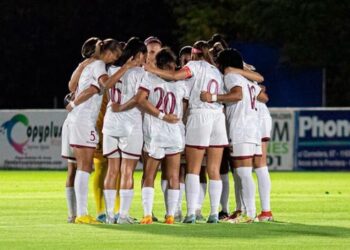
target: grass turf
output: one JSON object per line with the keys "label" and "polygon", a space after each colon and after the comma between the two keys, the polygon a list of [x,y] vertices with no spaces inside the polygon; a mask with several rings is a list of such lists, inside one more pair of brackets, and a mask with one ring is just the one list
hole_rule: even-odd
{"label": "grass turf", "polygon": [[[75,225],[66,223],[65,182],[65,172],[39,171],[0,171],[0,249],[216,249],[298,249],[350,249],[350,173],[345,172],[337,173],[289,172],[285,173],[279,172],[271,173],[273,189],[271,197],[272,206],[276,222],[233,225],[224,223],[187,225],[182,224],[168,225],[161,223],[156,223],[152,225]],[[142,210],[140,186],[141,172],[136,172],[135,177],[135,195],[130,214],[138,218],[142,217]],[[156,189],[154,212],[161,219],[164,215],[163,200],[158,179]],[[89,212],[95,216],[92,190],[89,194]],[[209,213],[209,200],[206,196],[203,213]],[[230,202],[233,209],[233,186],[231,182]],[[257,207],[259,212],[259,201],[257,192]]]}

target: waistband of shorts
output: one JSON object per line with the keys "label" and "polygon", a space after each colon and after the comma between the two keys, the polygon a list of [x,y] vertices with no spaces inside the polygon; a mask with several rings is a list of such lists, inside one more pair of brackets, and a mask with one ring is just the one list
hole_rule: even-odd
{"label": "waistband of shorts", "polygon": [[191,111],[190,109],[190,114],[210,114],[208,113],[214,114],[218,114],[222,113],[223,115],[223,110],[221,109],[192,109]]}

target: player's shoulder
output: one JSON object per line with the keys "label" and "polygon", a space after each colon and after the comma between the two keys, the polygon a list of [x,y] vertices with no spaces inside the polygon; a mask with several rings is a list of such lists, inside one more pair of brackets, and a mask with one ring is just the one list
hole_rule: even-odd
{"label": "player's shoulder", "polygon": [[111,65],[108,69],[108,74],[111,75],[118,71],[120,68],[119,66]]}

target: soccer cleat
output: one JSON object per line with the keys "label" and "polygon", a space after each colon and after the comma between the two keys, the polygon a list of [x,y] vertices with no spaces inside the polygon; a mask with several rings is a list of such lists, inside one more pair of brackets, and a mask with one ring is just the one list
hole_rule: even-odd
{"label": "soccer cleat", "polygon": [[176,212],[174,217],[176,222],[181,222],[183,218],[182,216],[182,212],[180,211],[178,211]]}
{"label": "soccer cleat", "polygon": [[241,210],[237,210],[235,211],[230,215],[222,220],[226,221],[236,219],[238,217],[242,214],[242,211]]}
{"label": "soccer cleat", "polygon": [[106,224],[115,224],[116,223],[115,216],[108,216],[107,214],[106,219]]}
{"label": "soccer cleat", "polygon": [[168,215],[167,217],[166,215],[165,223],[168,224],[174,224],[175,221],[174,216]]}
{"label": "soccer cleat", "polygon": [[119,213],[116,213],[114,216],[115,223],[116,223],[119,217]]}
{"label": "soccer cleat", "polygon": [[124,217],[119,216],[118,221],[117,219],[117,224],[133,224],[135,223],[134,219],[128,216]]}
{"label": "soccer cleat", "polygon": [[198,212],[197,212],[195,216],[196,216],[196,221],[197,221],[201,222],[206,221],[206,220],[203,215],[202,215],[200,211]]}
{"label": "soccer cleat", "polygon": [[106,223],[106,214],[102,213],[103,214],[99,214],[96,218],[96,220],[100,222],[101,223]]}
{"label": "soccer cleat", "polygon": [[141,219],[140,224],[152,224],[153,222],[152,216],[150,215],[146,216],[145,216]]}
{"label": "soccer cleat", "polygon": [[152,218],[153,222],[158,222],[158,218],[155,216],[153,212],[152,213]]}
{"label": "soccer cleat", "polygon": [[219,222],[218,215],[217,214],[213,214],[209,216],[207,222],[208,223],[215,224]]}
{"label": "soccer cleat", "polygon": [[252,218],[246,215],[241,215],[239,216],[234,219],[229,219],[228,222],[234,224],[249,223],[253,223],[255,220],[255,218]]}
{"label": "soccer cleat", "polygon": [[269,221],[273,221],[273,219],[274,221],[273,216],[271,211],[262,211],[257,217],[257,219],[261,222]]}
{"label": "soccer cleat", "polygon": [[86,215],[82,216],[76,217],[75,222],[77,224],[102,224],[93,217],[89,215]]}
{"label": "soccer cleat", "polygon": [[227,212],[221,211],[220,211],[218,215],[219,216],[219,220],[223,220],[228,217],[229,217],[229,214]]}
{"label": "soccer cleat", "polygon": [[195,224],[196,222],[196,216],[193,214],[191,215],[186,216],[184,220],[183,219],[183,223],[191,224]]}
{"label": "soccer cleat", "polygon": [[67,219],[67,223],[75,223],[76,216],[69,216]]}

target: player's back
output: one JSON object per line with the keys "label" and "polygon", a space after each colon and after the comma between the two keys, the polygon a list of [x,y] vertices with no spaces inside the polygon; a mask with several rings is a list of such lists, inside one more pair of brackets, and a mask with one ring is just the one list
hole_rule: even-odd
{"label": "player's back", "polygon": [[235,74],[229,73],[224,78],[226,91],[228,92],[234,87],[241,87],[242,91],[242,100],[235,103],[228,103],[226,107],[226,112],[229,125],[230,133],[234,133],[234,143],[260,143],[259,119],[258,115],[257,106],[257,97],[261,90],[259,86],[251,82],[239,74]]}
{"label": "player's back", "polygon": [[95,126],[98,114],[100,110],[102,99],[102,93],[100,93],[100,87],[98,81],[101,75],[107,74],[106,69],[105,63],[101,60],[96,60],[90,64],[85,67],[79,79],[79,82],[75,94],[76,97],[91,86],[96,87],[99,91],[99,93],[95,94],[87,100],[74,108],[71,112],[72,112],[72,121],[77,123],[86,124],[92,124]]}
{"label": "player's back", "polygon": [[212,103],[204,102],[200,101],[200,95],[202,91],[209,92],[212,94],[224,94],[224,85],[221,74],[218,69],[214,66],[203,60],[198,61],[191,61],[187,63],[184,67],[184,69],[190,70],[193,79],[189,80],[189,95],[189,109],[222,109],[223,105],[217,102]]}

